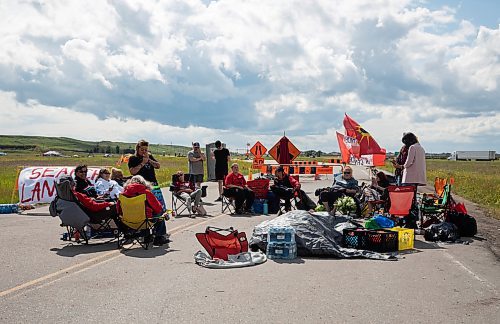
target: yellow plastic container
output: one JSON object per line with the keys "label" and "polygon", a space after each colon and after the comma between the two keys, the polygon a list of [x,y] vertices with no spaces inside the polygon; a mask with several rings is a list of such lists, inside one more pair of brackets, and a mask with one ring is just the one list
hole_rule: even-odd
{"label": "yellow plastic container", "polygon": [[390,229],[390,230],[398,232],[398,251],[412,249],[414,248],[414,229],[410,229],[397,227],[395,227]]}

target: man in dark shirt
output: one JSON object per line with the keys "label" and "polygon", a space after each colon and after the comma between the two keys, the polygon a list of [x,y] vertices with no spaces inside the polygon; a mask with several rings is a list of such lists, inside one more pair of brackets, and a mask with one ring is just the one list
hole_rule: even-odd
{"label": "man in dark shirt", "polygon": [[158,184],[155,173],[155,169],[160,169],[160,164],[148,151],[149,143],[144,140],[140,140],[136,146],[135,155],[130,157],[128,163],[129,170],[132,175],[141,175],[146,181],[150,182],[153,186],[157,186]]}
{"label": "man in dark shirt", "polygon": [[216,149],[213,153],[213,157],[215,160],[215,170],[216,180],[218,181],[219,197],[215,201],[217,202],[222,200],[223,189],[224,179],[227,174],[228,176],[228,163],[230,160],[230,154],[228,149],[222,147],[221,141],[217,140],[215,143]]}

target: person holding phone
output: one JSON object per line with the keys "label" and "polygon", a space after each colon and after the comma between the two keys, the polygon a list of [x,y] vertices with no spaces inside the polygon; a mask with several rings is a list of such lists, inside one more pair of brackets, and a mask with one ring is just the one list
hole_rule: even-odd
{"label": "person holding phone", "polygon": [[117,200],[119,195],[123,191],[123,187],[122,187],[115,181],[110,179],[111,175],[109,169],[104,168],[99,171],[99,174],[95,184],[96,189],[99,196],[105,199],[109,198],[113,200]]}
{"label": "person holding phone", "polygon": [[160,163],[150,154],[148,150],[149,146],[148,142],[144,140],[140,140],[136,145],[135,150],[135,154],[129,158],[128,164],[129,170],[132,175],[141,175],[146,181],[150,182],[153,186],[157,186],[158,184],[156,177],[155,170],[160,168]]}

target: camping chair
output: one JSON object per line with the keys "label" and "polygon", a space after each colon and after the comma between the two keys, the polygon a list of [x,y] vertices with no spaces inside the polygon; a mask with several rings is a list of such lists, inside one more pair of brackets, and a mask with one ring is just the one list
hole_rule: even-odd
{"label": "camping chair", "polygon": [[[172,183],[170,186],[171,197],[172,205],[172,209],[176,216],[183,216],[185,211],[187,211],[187,216],[191,217],[192,215],[193,214],[189,211],[192,210],[192,205],[190,209],[188,206],[187,201],[179,194],[177,192],[179,188],[174,185],[174,183],[178,181],[178,178],[176,174],[172,174]],[[185,174],[185,179],[190,179],[191,177],[188,173],[186,176]]]}
{"label": "camping chair", "polygon": [[[277,215],[279,216],[287,212],[286,209],[286,205],[287,199],[285,198],[279,197],[280,201],[279,206],[279,210]],[[299,193],[300,192],[294,191],[293,195],[290,199],[291,210],[295,210],[296,208],[297,200],[300,198],[298,197]],[[292,177],[299,182],[299,175],[290,175],[290,177]]]}
{"label": "camping chair", "polygon": [[[153,244],[154,238],[154,225],[156,221],[164,221],[164,216],[149,218],[146,215],[146,194],[142,194],[137,196],[128,198],[123,195],[119,195],[119,201],[122,213],[121,221],[127,228],[126,232],[124,232],[124,240],[131,240],[133,244],[136,242],[145,249],[147,249]],[[124,242],[118,238],[118,247],[120,248],[123,246]]]}
{"label": "camping chair", "polygon": [[196,236],[199,242],[205,249],[213,259],[219,259],[228,260],[228,255],[236,255],[236,254],[248,251],[248,243],[245,232],[239,232],[231,227],[227,229],[224,229],[208,226],[204,233],[197,233]]}
{"label": "camping chair", "polygon": [[113,219],[106,219],[99,222],[92,222],[88,212],[79,202],[71,190],[71,182],[63,178],[60,182],[55,184],[56,194],[55,199],[51,202],[49,210],[53,217],[58,216],[61,220],[60,226],[65,227],[66,232],[63,236],[63,240],[68,241],[82,242],[87,245],[91,238],[111,237],[113,239],[119,236],[118,229],[111,225],[114,223]]}
{"label": "camping chair", "polygon": [[[442,198],[445,188],[448,182],[448,178],[444,178],[436,177],[434,183],[434,192],[430,193],[423,193],[422,195],[422,199],[437,199]],[[452,180],[452,178],[450,178],[450,183]]]}
{"label": "camping chair", "polygon": [[394,217],[399,218],[400,224],[405,222],[407,226],[415,227],[416,220],[414,215],[412,215],[412,207],[416,206],[416,193],[417,187],[412,185],[391,185],[386,189],[388,190],[390,207],[389,210],[389,214]]}
{"label": "camping chair", "polygon": [[223,191],[221,203],[221,213],[227,212],[228,210],[231,215],[235,214],[236,210],[235,202],[233,197],[231,197],[224,195],[224,189]]}
{"label": "camping chair", "polygon": [[445,221],[446,216],[450,209],[452,200],[451,195],[451,184],[446,184],[444,188],[443,194],[441,198],[435,199],[426,199],[423,196],[420,207],[421,217],[421,225],[422,227],[430,221],[435,222],[441,222]]}

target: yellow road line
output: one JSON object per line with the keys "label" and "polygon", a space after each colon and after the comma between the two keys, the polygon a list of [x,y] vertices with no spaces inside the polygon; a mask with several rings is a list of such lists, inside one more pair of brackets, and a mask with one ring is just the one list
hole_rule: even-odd
{"label": "yellow road line", "polygon": [[[110,251],[104,254],[57,271],[52,273],[16,286],[0,292],[0,297],[4,297],[17,291],[31,287],[44,282],[51,279],[63,274],[70,275],[72,270],[80,268],[78,272],[82,271],[86,267],[91,267],[98,264],[102,263],[114,255],[118,254],[121,250],[117,249],[117,250]],[[227,214],[220,214],[206,220],[192,224],[188,224],[184,225],[174,228],[170,231],[170,235],[173,235],[183,230],[185,230],[204,224],[208,222],[226,215]],[[57,278],[53,280],[54,282]],[[121,255],[117,255],[117,257]]]}

